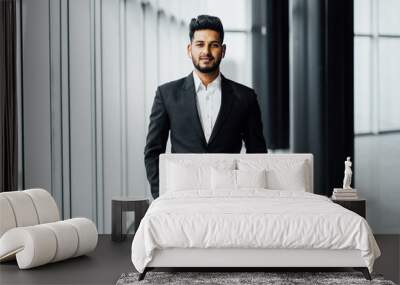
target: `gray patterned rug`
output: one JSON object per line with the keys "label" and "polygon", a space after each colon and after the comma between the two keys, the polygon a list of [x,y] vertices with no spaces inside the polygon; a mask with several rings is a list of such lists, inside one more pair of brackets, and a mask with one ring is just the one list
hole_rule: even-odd
{"label": "gray patterned rug", "polygon": [[360,272],[148,272],[144,280],[138,281],[138,273],[123,273],[116,284],[118,285],[151,284],[155,284],[159,285],[168,284],[176,285],[197,284],[230,285],[235,284],[239,285],[252,284],[271,284],[275,285],[310,284],[326,284],[330,285],[363,284],[396,285],[392,281],[384,280],[381,275],[372,274],[373,281],[366,280]]}

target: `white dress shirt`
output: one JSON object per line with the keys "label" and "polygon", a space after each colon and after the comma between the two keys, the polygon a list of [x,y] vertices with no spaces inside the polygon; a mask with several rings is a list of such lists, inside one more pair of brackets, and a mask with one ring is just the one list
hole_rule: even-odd
{"label": "white dress shirt", "polygon": [[193,71],[193,75],[196,93],[197,107],[203,130],[207,143],[209,140],[214,126],[221,106],[221,74],[215,79],[210,83],[209,83],[207,87],[203,84],[195,71]]}

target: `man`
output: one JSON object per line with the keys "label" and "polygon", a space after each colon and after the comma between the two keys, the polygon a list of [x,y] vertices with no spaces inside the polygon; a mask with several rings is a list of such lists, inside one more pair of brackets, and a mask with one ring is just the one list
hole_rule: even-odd
{"label": "man", "polygon": [[187,48],[188,55],[191,59],[195,68],[191,74],[184,78],[164,84],[158,87],[152,108],[148,134],[144,153],[147,176],[151,187],[151,193],[154,198],[159,197],[159,155],[165,152],[168,135],[170,130],[171,148],[172,153],[239,153],[242,147],[242,141],[244,141],[247,153],[267,153],[267,147],[263,136],[260,111],[254,90],[226,78],[220,73],[219,66],[221,61],[225,54],[226,46],[223,42],[224,32],[222,24],[219,18],[205,15],[201,15],[191,20],[189,28],[190,43]]}

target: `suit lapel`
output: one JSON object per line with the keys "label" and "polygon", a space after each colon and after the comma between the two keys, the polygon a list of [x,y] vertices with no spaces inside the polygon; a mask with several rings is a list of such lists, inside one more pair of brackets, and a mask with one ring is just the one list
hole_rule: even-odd
{"label": "suit lapel", "polygon": [[194,82],[193,74],[191,73],[186,77],[184,87],[184,94],[183,94],[185,99],[188,100],[186,105],[188,108],[190,113],[194,114],[194,126],[195,130],[199,137],[203,145],[206,146],[207,144],[203,130],[197,106],[196,92]]}
{"label": "suit lapel", "polygon": [[231,87],[227,79],[221,74],[221,106],[214,126],[209,140],[208,145],[210,145],[217,135],[224,122],[227,118],[232,108],[232,104],[234,99],[233,96],[234,95],[232,91]]}

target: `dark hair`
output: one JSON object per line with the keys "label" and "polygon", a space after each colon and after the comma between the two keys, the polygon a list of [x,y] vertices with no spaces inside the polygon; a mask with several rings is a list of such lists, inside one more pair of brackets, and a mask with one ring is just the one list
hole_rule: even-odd
{"label": "dark hair", "polygon": [[206,15],[200,15],[196,18],[192,18],[189,27],[189,33],[190,41],[192,41],[194,36],[195,31],[200,30],[208,29],[213,30],[219,32],[220,36],[221,43],[223,43],[224,37],[224,31],[223,26],[221,21],[218,17]]}

